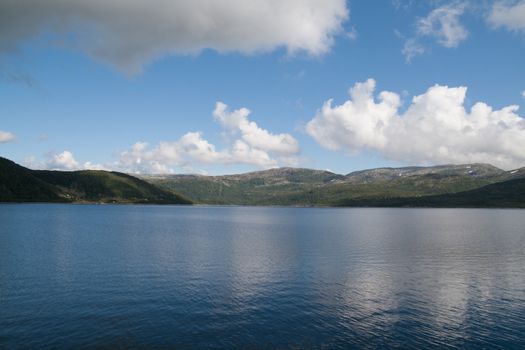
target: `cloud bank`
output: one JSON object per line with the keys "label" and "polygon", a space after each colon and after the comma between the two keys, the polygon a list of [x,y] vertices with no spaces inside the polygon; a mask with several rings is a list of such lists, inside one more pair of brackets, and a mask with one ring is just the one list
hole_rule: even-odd
{"label": "cloud bank", "polygon": [[16,135],[10,132],[2,131],[0,131],[0,143],[5,143],[14,141],[16,139]]}
{"label": "cloud bank", "polygon": [[111,169],[131,173],[173,173],[177,167],[187,171],[195,171],[195,167],[209,164],[232,165],[252,165],[262,168],[269,168],[284,165],[293,166],[298,164],[299,145],[297,140],[288,133],[274,134],[262,128],[249,119],[250,111],[245,108],[230,111],[227,105],[218,101],[212,115],[226,133],[226,147],[220,150],[204,138],[201,132],[189,132],[174,141],[164,141],[152,146],[145,142],[136,142],[130,149],[120,152],[115,161],[105,164],[94,164],[90,162],[80,163],[70,151],[47,154],[45,162],[38,162],[33,158],[26,160],[25,165],[32,168],[39,168],[59,170],[79,170],[83,169],[104,170]]}
{"label": "cloud bank", "polygon": [[215,145],[204,139],[201,132],[189,132],[174,141],[160,142],[156,147],[150,147],[146,142],[137,142],[130,149],[120,153],[119,158],[111,167],[123,171],[135,173],[169,173],[174,171],[173,167],[180,167],[188,169],[193,169],[195,165],[210,164],[220,164],[224,165],[233,164],[254,165],[264,169],[281,165],[296,165],[298,161],[297,156],[300,151],[298,143],[290,134],[274,134],[260,127],[254,122],[249,120],[250,111],[246,108],[230,111],[227,105],[221,102],[217,102],[213,114],[214,118],[228,134],[227,147],[218,151]]}
{"label": "cloud bank", "polygon": [[27,158],[21,163],[27,167],[33,169],[62,170],[63,171],[86,170],[111,170],[104,165],[87,162],[82,163],[76,160],[72,152],[68,150],[59,153],[51,152],[45,153],[45,160],[39,160],[33,156]]}
{"label": "cloud bank", "polygon": [[372,150],[389,159],[405,163],[430,164],[485,162],[507,169],[525,166],[525,119],[517,115],[518,105],[512,105],[496,110],[483,102],[474,103],[469,112],[465,107],[466,87],[452,87],[437,85],[431,87],[423,94],[413,97],[411,104],[404,113],[400,112],[401,100],[398,94],[386,91],[380,92],[376,99],[374,92],[376,83],[372,78],[364,82],[355,84],[350,91],[350,99],[339,106],[333,106],[332,100],[328,100],[307,125],[306,130],[322,147],[332,150],[342,150],[353,153],[363,150]]}
{"label": "cloud bank", "polygon": [[34,37],[43,32],[58,34],[61,39],[69,39],[68,44],[84,51],[97,59],[108,62],[130,73],[138,72],[146,62],[170,54],[193,54],[205,49],[213,49],[222,52],[238,51],[244,53],[265,52],[284,46],[290,54],[303,51],[311,55],[321,55],[329,50],[336,35],[343,31],[342,24],[350,16],[345,0],[220,0],[93,0],[73,1],[51,0],[8,0],[0,2],[0,52],[15,49],[22,40]]}

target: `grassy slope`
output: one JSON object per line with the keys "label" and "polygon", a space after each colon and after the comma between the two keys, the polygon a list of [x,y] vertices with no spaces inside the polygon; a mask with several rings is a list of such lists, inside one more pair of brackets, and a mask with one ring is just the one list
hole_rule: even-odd
{"label": "grassy slope", "polygon": [[86,170],[82,171],[65,172],[59,171],[33,171],[36,177],[61,189],[64,194],[75,201],[102,202],[150,203],[171,203],[190,204],[189,200],[177,194],[164,190],[144,181],[123,173],[91,170]]}
{"label": "grassy slope", "polygon": [[392,180],[387,180],[371,183],[349,184],[337,184],[326,188],[321,191],[320,198],[320,202],[327,205],[337,205],[341,200],[371,198],[384,200],[389,198],[426,196],[439,194],[460,192],[477,188],[493,183],[500,178],[474,178],[463,176],[455,176],[445,177],[430,175],[414,176]]}
{"label": "grassy slope", "polygon": [[329,172],[304,169],[280,169],[278,173],[271,170],[240,175],[222,176],[196,176],[192,175],[180,176],[170,176],[162,178],[147,178],[147,180],[162,188],[181,193],[200,203],[213,204],[267,205],[309,205],[314,199],[309,192],[328,184],[331,180],[343,177]]}
{"label": "grassy slope", "polygon": [[24,202],[28,201],[37,202],[59,202],[65,200],[58,193],[58,189],[52,185],[45,182],[32,175],[32,171],[4,158],[0,158],[0,202]]}
{"label": "grassy slope", "polygon": [[[376,169],[357,172],[344,176],[331,173],[304,169],[281,169],[237,175],[223,176],[181,176],[153,177],[147,179],[160,187],[181,193],[201,203],[216,204],[281,205],[339,205],[343,200],[370,199],[384,200],[389,198],[408,197],[415,197],[458,192],[474,189],[505,179],[506,173],[499,169],[485,165],[473,165],[474,173],[469,173],[466,166],[447,166],[431,168]],[[407,172],[403,176],[399,176],[399,172]]]}
{"label": "grassy slope", "polygon": [[180,195],[164,190],[144,181],[122,173],[92,170],[67,172],[61,171],[46,171],[30,170],[6,159],[0,157],[0,201],[7,202],[93,202],[116,203],[147,203],[170,204],[188,204],[192,202]]}
{"label": "grassy slope", "polygon": [[525,208],[525,178],[519,178],[495,183],[475,189],[461,192],[429,196],[381,199],[348,199],[340,201],[337,205],[344,206],[369,206],[376,207],[380,206],[391,207],[460,207],[515,208]]}

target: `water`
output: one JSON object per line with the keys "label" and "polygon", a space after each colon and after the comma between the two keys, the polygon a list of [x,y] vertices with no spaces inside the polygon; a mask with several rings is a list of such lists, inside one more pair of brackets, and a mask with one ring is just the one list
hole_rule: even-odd
{"label": "water", "polygon": [[373,348],[396,347],[419,349],[425,347],[520,349],[525,347],[525,210],[386,209],[334,209],[223,207],[42,205],[0,205],[0,348],[249,348]]}

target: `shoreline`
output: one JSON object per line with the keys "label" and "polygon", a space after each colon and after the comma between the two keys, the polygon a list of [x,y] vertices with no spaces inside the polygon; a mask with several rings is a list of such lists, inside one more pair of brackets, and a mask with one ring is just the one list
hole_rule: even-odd
{"label": "shoreline", "polygon": [[24,201],[22,202],[0,202],[0,205],[24,205],[28,204],[35,205],[64,205],[85,206],[89,205],[98,206],[103,206],[107,205],[116,206],[168,206],[187,207],[204,208],[208,207],[241,208],[287,208],[322,209],[404,209],[490,209],[501,210],[516,209],[521,210],[525,209],[525,206],[357,206],[347,206],[313,205],[309,206],[293,205],[261,205],[225,204],[200,204],[156,203],[143,203],[121,202],[116,203],[98,202],[34,202]]}

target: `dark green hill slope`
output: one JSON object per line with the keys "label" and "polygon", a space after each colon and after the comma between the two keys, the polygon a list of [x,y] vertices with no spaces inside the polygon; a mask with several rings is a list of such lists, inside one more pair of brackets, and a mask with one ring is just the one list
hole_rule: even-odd
{"label": "dark green hill slope", "polygon": [[503,181],[509,178],[509,173],[488,164],[468,164],[464,165],[448,165],[428,167],[384,168],[361,171],[346,175],[344,181],[332,184],[323,189],[321,198],[324,204],[335,205],[345,200],[372,199],[384,200],[391,198],[417,197],[460,192],[478,188],[497,182]]}
{"label": "dark green hill slope", "polygon": [[354,199],[342,200],[337,204],[341,206],[360,206],[383,207],[463,207],[490,208],[525,208],[525,178],[519,178],[496,183],[472,190],[455,193],[419,197],[415,197],[376,199]]}
{"label": "dark green hill slope", "polygon": [[22,202],[57,202],[65,200],[59,194],[58,189],[34,176],[33,177],[32,171],[17,164],[7,159],[0,157],[0,202],[11,202],[15,201]]}
{"label": "dark green hill slope", "polygon": [[133,203],[184,204],[190,204],[191,201],[178,194],[164,190],[144,181],[126,174],[115,172],[86,170],[69,172],[61,171],[30,170],[4,158],[0,158],[0,201],[5,202],[72,202]]}

